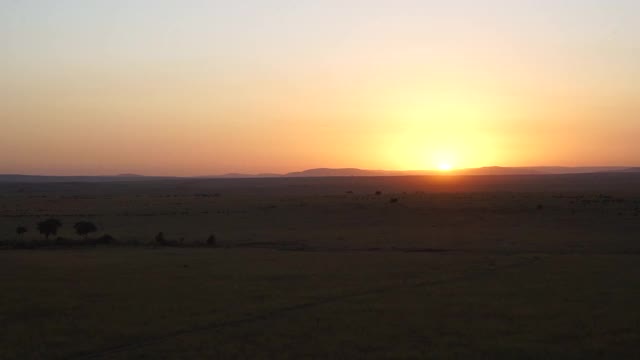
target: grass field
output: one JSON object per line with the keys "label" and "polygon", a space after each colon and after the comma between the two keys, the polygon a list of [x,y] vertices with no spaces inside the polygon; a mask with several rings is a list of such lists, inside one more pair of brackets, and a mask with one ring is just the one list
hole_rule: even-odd
{"label": "grass field", "polygon": [[[0,359],[323,358],[575,358],[640,358],[640,318],[640,189],[637,175],[584,177],[382,178],[170,181],[142,183],[74,184],[0,184],[0,236],[6,240],[30,242],[42,237],[34,231],[35,222],[53,215],[64,223],[61,236],[82,241],[71,232],[73,222],[88,219],[99,225],[100,233],[111,233],[121,244],[113,246],[0,251]],[[159,231],[188,243],[203,242],[210,233],[219,238],[220,248],[172,248],[152,246],[153,238]],[[31,230],[19,241],[12,229],[23,224]]]}

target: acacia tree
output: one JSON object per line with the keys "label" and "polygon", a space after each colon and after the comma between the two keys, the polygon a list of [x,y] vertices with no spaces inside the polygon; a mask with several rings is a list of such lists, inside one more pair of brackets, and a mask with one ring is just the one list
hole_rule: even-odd
{"label": "acacia tree", "polygon": [[80,221],[82,222],[77,222],[74,226],[74,228],[77,234],[81,236],[84,236],[86,241],[88,234],[96,232],[98,230],[96,225],[94,223],[86,221]]}
{"label": "acacia tree", "polygon": [[62,224],[59,220],[52,218],[51,218],[44,221],[38,223],[37,226],[39,233],[43,234],[48,241],[50,235],[56,235],[58,230],[62,225]]}

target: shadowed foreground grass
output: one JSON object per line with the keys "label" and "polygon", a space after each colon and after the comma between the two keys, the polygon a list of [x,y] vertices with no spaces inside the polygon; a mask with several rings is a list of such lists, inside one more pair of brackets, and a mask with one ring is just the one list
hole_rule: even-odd
{"label": "shadowed foreground grass", "polygon": [[[640,175],[611,175],[503,177],[410,177],[402,178],[197,180],[94,184],[0,184],[0,242],[11,245],[0,247],[0,359],[45,359],[358,358],[402,358],[559,359],[640,358],[640,241],[640,195],[636,186]],[[63,244],[39,248],[43,238],[33,226],[50,217],[61,219]],[[113,247],[90,243],[73,233],[72,223],[91,220],[99,227],[94,240],[108,233],[118,240]],[[153,247],[157,233],[164,232],[168,243],[186,247]],[[213,233],[218,240],[219,249],[203,247]],[[14,229],[25,225],[29,231],[18,236]],[[12,244],[34,250],[11,249]]]}
{"label": "shadowed foreground grass", "polygon": [[309,252],[244,249],[194,249],[102,248],[81,250],[0,251],[0,278],[3,290],[0,299],[0,359],[81,358],[129,359],[134,358],[309,358],[313,357],[442,358],[638,358],[640,334],[640,257],[632,255],[545,255],[539,254],[501,255],[479,252],[444,253],[364,252]]}

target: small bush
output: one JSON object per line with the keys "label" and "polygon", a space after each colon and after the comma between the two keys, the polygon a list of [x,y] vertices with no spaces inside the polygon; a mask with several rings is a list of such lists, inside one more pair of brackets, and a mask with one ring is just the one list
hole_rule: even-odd
{"label": "small bush", "polygon": [[104,234],[95,241],[99,244],[112,244],[116,242],[115,238],[108,234]]}
{"label": "small bush", "polygon": [[19,236],[21,236],[27,232],[29,230],[24,226],[18,226],[16,229],[16,234]]}
{"label": "small bush", "polygon": [[55,239],[55,243],[58,245],[71,245],[72,243],[72,241],[68,239],[61,236],[59,236]]}

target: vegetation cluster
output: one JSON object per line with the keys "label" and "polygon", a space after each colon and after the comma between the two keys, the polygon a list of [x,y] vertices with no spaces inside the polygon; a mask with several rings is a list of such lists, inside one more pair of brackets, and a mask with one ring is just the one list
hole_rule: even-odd
{"label": "vegetation cluster", "polygon": [[[31,241],[26,241],[23,236],[29,232],[29,228],[24,225],[17,226],[15,230],[16,235],[15,239],[6,241],[0,240],[0,248],[21,249],[33,249],[47,247],[74,247],[104,245],[144,245],[136,242],[120,242],[111,235],[106,233],[98,237],[90,237],[90,235],[98,232],[98,227],[95,223],[88,221],[82,221],[76,222],[73,226],[74,231],[81,238],[77,239],[73,239],[57,236],[59,231],[63,224],[59,219],[54,218],[50,218],[37,223],[35,228],[39,234],[43,235],[43,239]],[[184,238],[173,240],[166,239],[163,232],[159,232],[155,237],[151,243],[157,246],[169,246],[192,247],[204,246],[211,247],[216,247],[217,243],[216,236],[212,234],[203,242],[189,243],[185,243]]]}

